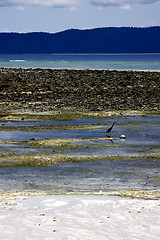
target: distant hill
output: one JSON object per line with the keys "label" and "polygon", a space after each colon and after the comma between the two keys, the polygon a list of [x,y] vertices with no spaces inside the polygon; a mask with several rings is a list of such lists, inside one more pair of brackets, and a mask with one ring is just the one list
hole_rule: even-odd
{"label": "distant hill", "polygon": [[160,53],[160,27],[159,26],[155,27],[142,28],[124,27],[119,27],[99,28],[87,30],[82,30],[72,29],[53,34],[49,33],[40,32],[26,33],[0,33],[0,53],[7,54],[34,53]]}

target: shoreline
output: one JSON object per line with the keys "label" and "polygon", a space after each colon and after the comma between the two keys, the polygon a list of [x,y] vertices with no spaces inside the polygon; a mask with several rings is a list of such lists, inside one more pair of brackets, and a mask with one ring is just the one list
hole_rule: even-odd
{"label": "shoreline", "polygon": [[[146,115],[147,111],[159,113],[159,101],[160,73],[155,72],[125,71],[75,70],[25,69],[0,69],[0,110],[2,123],[1,132],[6,128],[5,123],[9,121],[13,124],[18,121],[23,122],[26,120],[37,119],[45,121],[64,121],[76,119],[97,117],[106,118],[114,118],[116,114],[121,117],[127,113],[141,114]],[[0,227],[1,237],[5,240],[21,240],[22,238],[39,240],[41,238],[45,239],[94,240],[110,240],[117,239],[119,240],[130,239],[138,240],[143,238],[147,240],[159,240],[160,230],[159,231],[160,212],[159,191],[146,191],[133,189],[112,191],[106,193],[100,192],[93,194],[92,192],[85,194],[80,193],[56,194],[52,191],[40,192],[24,192],[20,191],[12,192],[1,192],[0,201]],[[20,161],[32,160],[49,161],[48,154],[42,155],[40,159],[36,156],[28,156],[14,154],[1,156],[2,163],[6,161],[13,164],[13,160]],[[33,138],[27,141],[28,144],[37,144],[41,142]],[[147,156],[152,159],[157,157],[156,152]],[[47,143],[53,141],[54,146],[56,141],[44,139],[42,143]],[[56,151],[49,156],[52,161],[56,156]],[[18,130],[17,126],[11,125],[9,130]],[[63,147],[70,148],[70,144],[65,146],[66,142],[61,142]],[[57,155],[64,160],[64,155]],[[36,112],[42,113],[36,116]],[[30,111],[28,114],[24,111]],[[6,144],[10,142],[3,142]]]}
{"label": "shoreline", "polygon": [[53,69],[26,69],[4,68],[0,68],[0,109],[5,110],[30,109],[43,112],[44,111],[51,111],[58,109],[72,108],[93,111],[112,111],[110,110],[119,111],[132,110],[147,111],[156,111],[160,109],[159,93],[160,89],[160,72],[127,71],[107,70],[81,70]]}

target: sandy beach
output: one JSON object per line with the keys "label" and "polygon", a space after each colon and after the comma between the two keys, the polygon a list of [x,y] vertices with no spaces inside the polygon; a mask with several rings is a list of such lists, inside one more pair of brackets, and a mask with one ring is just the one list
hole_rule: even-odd
{"label": "sandy beach", "polygon": [[20,195],[16,194],[16,195],[5,200],[1,199],[0,208],[0,239],[7,240],[22,240],[39,239],[48,240],[52,239],[69,240],[87,239],[96,240],[136,240],[134,239],[158,240],[160,235],[160,230],[159,226],[160,222],[160,205],[158,200],[131,198],[126,198],[113,196],[93,195],[54,195],[46,196],[42,195],[34,196],[28,196],[21,194]]}

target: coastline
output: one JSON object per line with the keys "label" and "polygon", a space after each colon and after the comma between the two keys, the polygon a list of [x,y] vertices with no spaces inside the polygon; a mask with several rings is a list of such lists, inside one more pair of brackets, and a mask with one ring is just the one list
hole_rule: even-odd
{"label": "coastline", "polygon": [[160,72],[154,72],[133,71],[89,70],[69,70],[63,69],[59,70],[43,69],[20,69],[0,68],[0,108],[5,110],[26,109],[41,111],[52,111],[56,109],[72,108],[79,109],[86,109],[90,111],[132,110],[149,111],[156,111],[160,109],[159,93],[160,91]]}
{"label": "coastline", "polygon": [[[97,240],[98,238],[102,240],[125,239],[136,239],[159,240],[160,230],[159,231],[160,211],[159,198],[156,192],[141,192],[132,190],[127,192],[123,191],[110,195],[97,194],[97,195],[92,194],[84,195],[80,194],[57,195],[53,193],[45,194],[41,192],[37,193],[13,192],[9,192],[1,193],[0,204],[0,226],[1,236],[3,240],[40,239],[66,239],[73,240],[84,239]],[[10,115],[12,110],[22,111],[45,112],[46,115],[39,116],[43,119],[54,117],[66,117],[66,112],[62,111],[68,108],[70,118],[76,118],[77,114],[69,110],[69,108],[76,110],[83,109],[85,111],[77,116],[104,117],[111,117],[119,110],[118,117],[124,111],[140,111],[141,113],[147,111],[159,111],[159,101],[160,73],[154,72],[126,71],[74,70],[24,69],[8,69],[0,68],[0,108],[3,121],[17,121],[17,119],[24,122],[23,115],[19,114],[15,115],[7,116],[6,111],[8,110]],[[36,145],[39,141],[34,139],[27,142]],[[17,161],[19,155],[14,154],[11,158],[12,163],[14,157]],[[47,115],[48,113],[57,110],[54,116]],[[9,130],[18,129],[17,127],[11,126]],[[43,158],[48,160],[48,153]],[[2,131],[4,126],[0,126]],[[21,155],[23,160],[26,159]],[[152,154],[149,158],[153,158]]]}

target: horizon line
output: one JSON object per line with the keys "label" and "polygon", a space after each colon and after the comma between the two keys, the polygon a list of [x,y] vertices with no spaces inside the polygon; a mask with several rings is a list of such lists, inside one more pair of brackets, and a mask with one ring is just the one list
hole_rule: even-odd
{"label": "horizon line", "polygon": [[1,32],[0,30],[0,34],[4,34],[7,33],[5,34],[11,33],[24,34],[39,33],[54,34],[55,34],[67,31],[74,30],[82,31],[86,31],[89,30],[87,31],[93,30],[100,29],[119,28],[135,28],[140,29],[151,28],[155,28],[160,27],[160,25],[154,25],[152,26],[144,26],[146,27],[142,26],[137,27],[133,26],[122,26],[108,27],[104,27],[88,28],[84,29],[76,28],[70,28],[56,32],[39,31],[32,31],[26,32],[10,31],[3,31]]}

